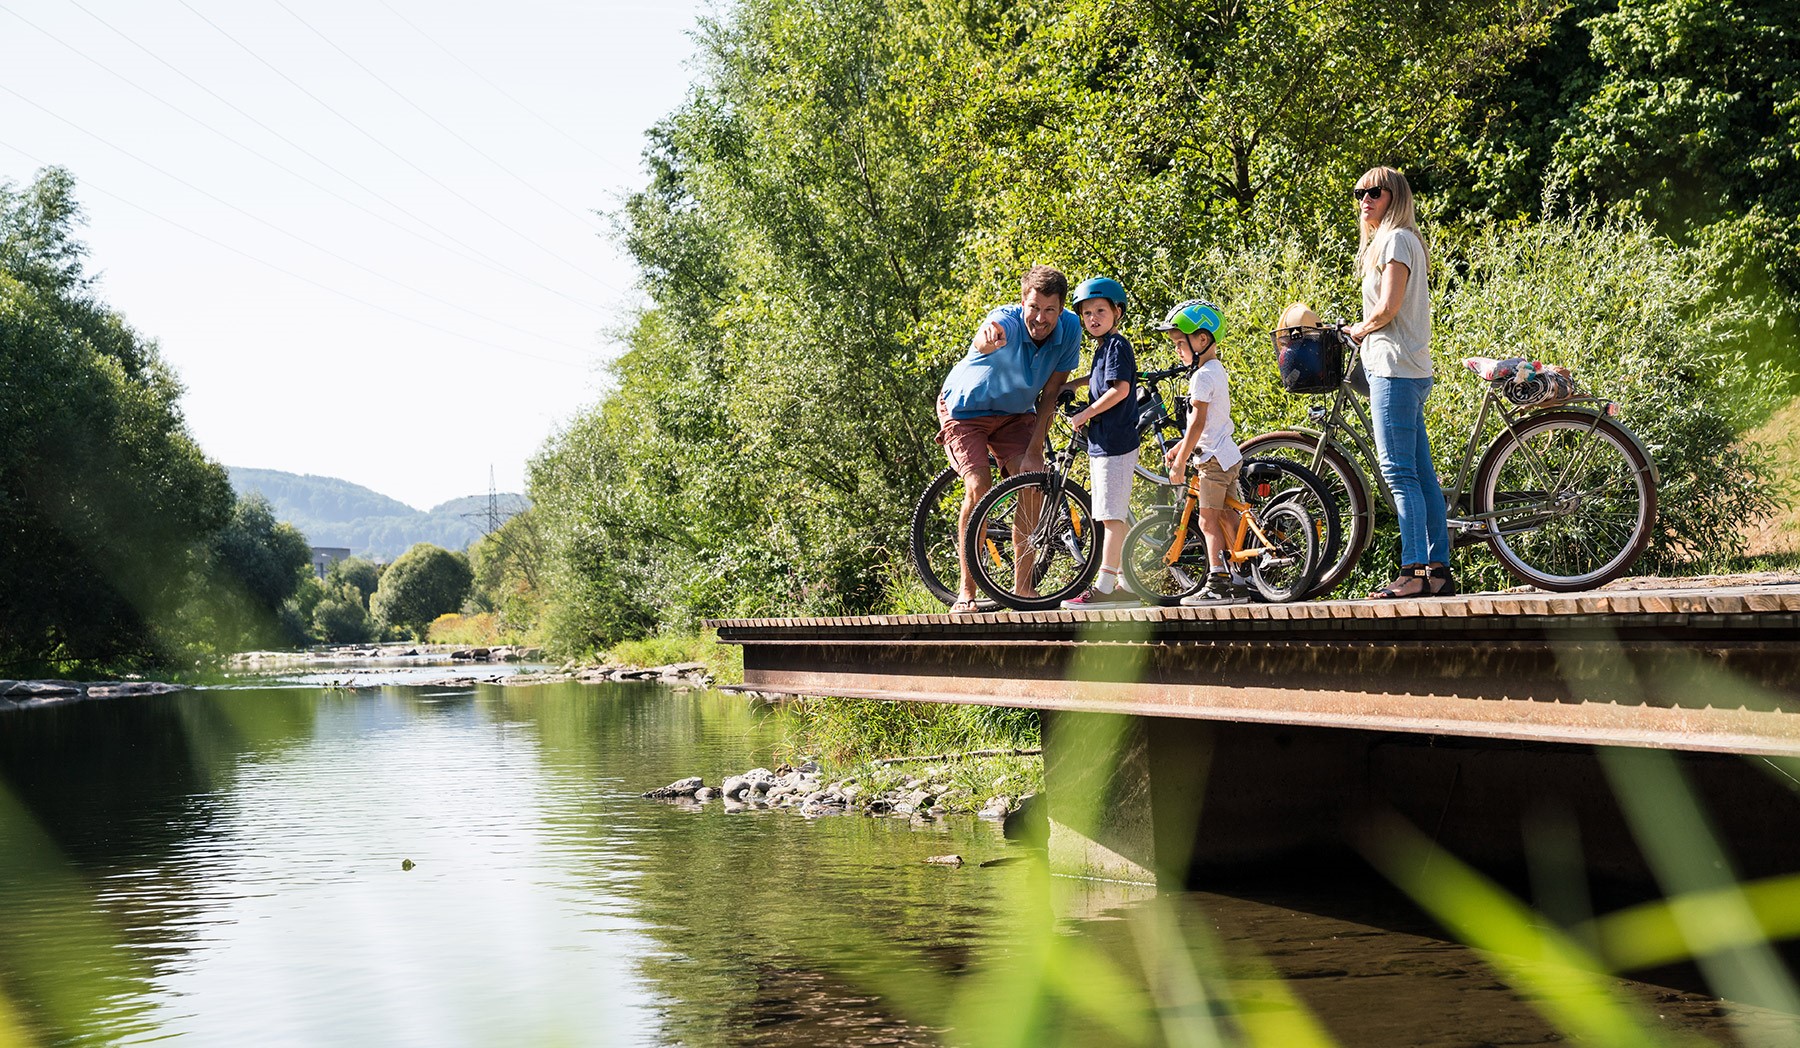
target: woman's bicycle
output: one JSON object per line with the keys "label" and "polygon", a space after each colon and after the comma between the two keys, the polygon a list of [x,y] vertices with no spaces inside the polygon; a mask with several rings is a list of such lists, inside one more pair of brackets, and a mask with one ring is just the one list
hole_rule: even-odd
{"label": "woman's bicycle", "polygon": [[[912,565],[928,592],[948,606],[956,601],[958,580],[957,529],[965,488],[961,477],[953,467],[946,467],[931,480],[916,502],[911,516],[909,551]],[[1164,451],[1178,443],[1186,423],[1187,401],[1178,388],[1172,397],[1165,388],[1172,381],[1178,385],[1192,370],[1179,364],[1171,368],[1138,373],[1139,426],[1146,439],[1146,458],[1152,445]],[[1142,479],[1167,485],[1167,477],[1139,465],[1136,474]],[[990,459],[989,466],[995,485],[1006,479],[1000,465]],[[1068,468],[1078,477],[1086,462],[1081,456],[1072,456]],[[1053,440],[1047,434],[1044,460],[1048,463],[1055,452]]]}
{"label": "woman's bicycle", "polygon": [[[1227,496],[1227,507],[1239,511],[1239,523],[1227,536],[1232,564],[1247,576],[1260,599],[1281,604],[1299,599],[1312,589],[1325,539],[1335,526],[1335,508],[1320,479],[1297,463],[1276,459],[1245,459],[1240,475],[1242,492]],[[1184,485],[1175,486],[1174,503],[1151,512],[1133,525],[1126,537],[1122,564],[1127,585],[1148,603],[1169,606],[1202,589],[1210,565],[1197,514],[1198,477],[1190,476]],[[1323,521],[1311,510],[1313,506],[1325,507]]]}
{"label": "woman's bicycle", "polygon": [[[1585,390],[1565,375],[1546,383],[1544,375],[1505,370],[1488,374],[1479,414],[1470,429],[1455,482],[1444,486],[1455,544],[1486,541],[1503,566],[1521,582],[1554,592],[1594,588],[1623,575],[1651,541],[1661,475],[1640,439],[1617,420],[1619,405]],[[1360,348],[1334,323],[1311,327],[1277,329],[1271,333],[1289,391],[1328,395],[1308,408],[1309,425],[1257,435],[1239,445],[1246,456],[1277,457],[1301,463],[1318,475],[1334,498],[1342,523],[1340,540],[1324,547],[1321,569],[1307,596],[1326,594],[1345,581],[1374,536],[1376,494],[1389,513],[1394,513],[1394,496],[1376,467],[1367,473],[1357,462],[1377,463],[1372,416],[1364,403],[1368,388],[1355,364]],[[1290,381],[1289,359],[1314,360],[1323,365],[1300,381]],[[1482,435],[1496,423],[1499,430],[1483,445]],[[1466,364],[1480,375],[1478,357]]]}

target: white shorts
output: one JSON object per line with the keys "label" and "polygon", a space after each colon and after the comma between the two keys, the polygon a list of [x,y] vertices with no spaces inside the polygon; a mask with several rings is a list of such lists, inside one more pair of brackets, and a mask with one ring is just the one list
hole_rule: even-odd
{"label": "white shorts", "polygon": [[1091,490],[1092,502],[1091,513],[1094,519],[1104,521],[1124,521],[1129,519],[1128,505],[1134,470],[1139,458],[1138,448],[1121,455],[1100,457],[1090,456]]}

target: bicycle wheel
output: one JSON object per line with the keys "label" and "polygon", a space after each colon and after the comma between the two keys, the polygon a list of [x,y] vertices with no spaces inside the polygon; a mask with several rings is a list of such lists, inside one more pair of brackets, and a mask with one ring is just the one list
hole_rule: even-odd
{"label": "bicycle wheel", "polygon": [[1196,519],[1191,519],[1173,563],[1167,557],[1173,549],[1178,518],[1173,507],[1160,507],[1142,518],[1127,532],[1122,559],[1125,582],[1139,598],[1152,605],[1173,606],[1183,597],[1198,591],[1205,582],[1208,568],[1205,541]]}
{"label": "bicycle wheel", "polygon": [[[1304,598],[1328,595],[1350,575],[1373,536],[1373,502],[1368,481],[1350,458],[1336,444],[1328,444],[1317,458],[1316,475],[1335,503],[1335,512],[1325,515],[1322,507],[1314,507],[1315,512],[1338,523],[1336,541],[1327,536],[1320,544],[1319,566],[1315,580]],[[1245,457],[1276,458],[1312,468],[1320,439],[1318,435],[1295,430],[1262,433],[1239,445]]]}
{"label": "bicycle wheel", "polygon": [[[1310,590],[1318,562],[1319,528],[1304,503],[1298,500],[1283,500],[1255,513],[1256,518],[1272,545],[1267,551],[1249,560],[1249,573],[1253,586],[1264,602],[1285,603],[1300,599]],[[1245,542],[1260,541],[1252,532]]]}
{"label": "bicycle wheel", "polygon": [[[974,508],[965,540],[971,550],[970,569],[975,583],[1002,605],[1015,610],[1039,610],[1056,607],[1088,586],[1099,569],[1100,525],[1091,518],[1089,495],[1079,484],[1051,473],[1039,471],[1021,474],[997,484]],[[1019,560],[1030,570],[1020,569]]]}
{"label": "bicycle wheel", "polygon": [[1297,504],[1310,521],[1314,530],[1312,560],[1306,567],[1309,584],[1292,599],[1306,599],[1319,591],[1312,584],[1317,578],[1323,563],[1321,553],[1342,543],[1338,502],[1321,477],[1305,466],[1291,460],[1258,456],[1244,459],[1241,475],[1245,498],[1262,513],[1278,503],[1289,502]]}
{"label": "bicycle wheel", "polygon": [[[913,567],[926,588],[934,597],[948,605],[956,601],[959,570],[956,542],[961,508],[965,487],[960,476],[953,467],[946,467],[930,483],[915,504],[911,520],[910,554]],[[998,470],[990,459],[990,469],[997,478]]]}
{"label": "bicycle wheel", "polygon": [[1571,591],[1596,587],[1622,576],[1649,543],[1656,516],[1657,494],[1647,454],[1625,430],[1603,417],[1583,411],[1559,411],[1535,415],[1512,430],[1503,431],[1490,446],[1476,474],[1474,501],[1476,513],[1488,521],[1490,546],[1503,565],[1520,581],[1550,591]]}

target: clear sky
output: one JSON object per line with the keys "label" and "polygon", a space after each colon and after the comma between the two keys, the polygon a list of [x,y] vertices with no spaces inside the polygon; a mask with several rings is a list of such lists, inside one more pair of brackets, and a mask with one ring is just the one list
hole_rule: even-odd
{"label": "clear sky", "polygon": [[183,403],[190,428],[210,457],[225,464],[343,477],[421,508],[488,489],[490,467],[501,490],[523,491],[525,462],[554,430],[602,394],[603,365],[641,295],[605,216],[646,179],[639,158],[647,128],[678,105],[688,89],[699,0],[633,3],[552,0],[0,0],[0,179],[23,186],[46,164],[71,170],[87,213],[88,266],[100,297],[157,344],[188,388]]}

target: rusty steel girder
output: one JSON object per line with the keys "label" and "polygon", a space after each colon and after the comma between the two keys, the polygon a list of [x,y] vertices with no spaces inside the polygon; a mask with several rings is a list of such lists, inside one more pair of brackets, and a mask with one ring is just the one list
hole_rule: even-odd
{"label": "rusty steel girder", "polygon": [[731,621],[712,624],[723,641],[744,645],[746,687],[772,693],[975,704],[1685,750],[1800,756],[1800,611],[1800,586],[1757,612],[1714,600],[1681,612],[1577,603],[1473,614],[1335,615],[1326,603],[1284,618],[1246,614],[1261,608],[1204,609],[1231,613],[1197,617],[1156,609],[1122,613]]}

